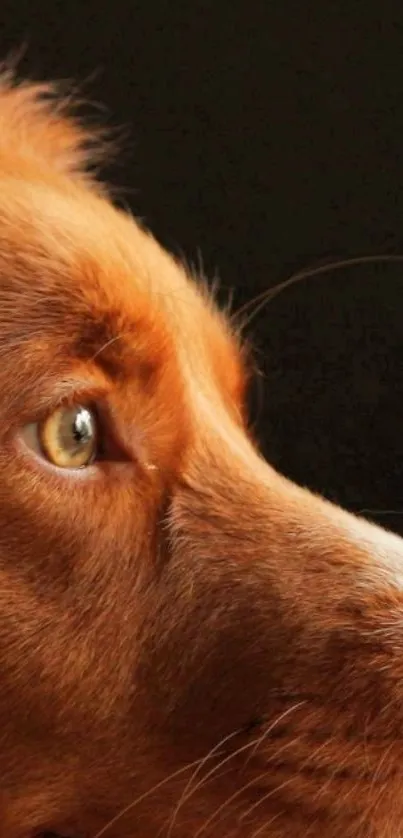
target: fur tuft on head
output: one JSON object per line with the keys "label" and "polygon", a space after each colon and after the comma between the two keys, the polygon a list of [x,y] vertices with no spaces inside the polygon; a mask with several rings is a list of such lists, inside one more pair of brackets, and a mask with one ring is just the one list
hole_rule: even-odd
{"label": "fur tuft on head", "polygon": [[8,169],[14,173],[20,171],[23,176],[29,168],[42,175],[59,173],[95,182],[95,176],[99,167],[107,161],[115,144],[107,129],[87,126],[79,114],[84,102],[73,93],[63,93],[62,85],[45,83],[19,82],[12,69],[2,65],[0,69],[0,167],[3,172]]}

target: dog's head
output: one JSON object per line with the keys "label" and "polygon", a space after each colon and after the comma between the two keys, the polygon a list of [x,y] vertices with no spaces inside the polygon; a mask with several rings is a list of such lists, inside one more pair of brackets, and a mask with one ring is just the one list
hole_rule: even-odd
{"label": "dog's head", "polygon": [[199,838],[284,838],[288,836],[396,836],[400,834],[403,742],[403,543],[396,537],[350,515],[282,478],[261,459],[248,430],[245,406],[247,366],[240,341],[206,295],[134,220],[113,206],[85,173],[86,134],[46,98],[46,91],[3,82],[0,93],[0,836],[26,838],[48,832],[79,838]]}

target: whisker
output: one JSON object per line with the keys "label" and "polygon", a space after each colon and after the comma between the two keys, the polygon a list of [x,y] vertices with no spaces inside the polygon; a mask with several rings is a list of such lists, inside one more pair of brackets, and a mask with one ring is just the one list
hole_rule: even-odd
{"label": "whisker", "polygon": [[122,334],[117,334],[111,338],[107,341],[100,347],[97,350],[93,355],[90,360],[95,361],[105,350],[118,341],[124,339],[125,336]]}
{"label": "whisker", "polygon": [[349,752],[343,760],[337,762],[334,768],[329,777],[319,788],[316,794],[314,799],[318,800],[322,794],[323,795],[332,783],[336,775],[348,764],[351,759],[352,755],[356,753],[360,748],[360,743],[357,743],[354,747],[351,752]]}
{"label": "whisker", "polygon": [[[222,813],[234,800],[238,798],[248,789],[267,777],[267,765],[265,771],[256,776],[243,785],[219,806],[202,826],[194,835],[193,838],[197,838],[213,821],[218,822],[222,819]],[[288,748],[293,746],[297,743],[301,741],[301,737],[296,737],[296,738],[287,742],[278,749],[268,760],[268,765],[279,757]],[[221,817],[217,819],[217,817],[221,812]]]}
{"label": "whisker", "polygon": [[[371,783],[369,795],[369,799],[373,798],[372,797],[373,791],[377,783],[382,771],[383,766],[387,761],[393,748],[395,743],[393,741],[386,750],[382,756],[379,761]],[[371,815],[374,820],[375,813],[379,806],[382,798],[382,786],[378,795],[374,805],[371,809]]]}
{"label": "whisker", "polygon": [[[219,741],[205,756],[183,766],[170,774],[147,791],[134,800],[120,811],[97,832],[94,838],[101,838],[129,812],[130,812],[138,805],[167,783],[195,767],[197,768],[201,763],[205,764],[227,741],[236,736],[242,731],[236,730]],[[233,753],[235,757],[240,750],[244,750],[244,746]],[[253,746],[254,742],[248,744]],[[220,763],[217,767],[219,769]],[[188,783],[186,788],[190,785]]]}
{"label": "whisker", "polygon": [[194,772],[187,783],[175,808],[170,821],[168,825],[168,829],[166,834],[166,838],[171,838],[172,832],[180,809],[186,801],[188,792],[191,786],[206,763],[216,754],[217,754],[220,748],[232,739],[241,733],[241,730],[236,730],[222,739],[199,761]]}
{"label": "whisker", "polygon": [[[242,753],[259,744],[266,737],[259,737],[251,741],[240,747],[234,752],[228,755],[216,765],[194,786],[190,790],[188,795],[182,801],[182,805],[190,799],[199,790],[207,783],[209,779],[217,773],[223,766],[227,764],[233,759]],[[289,708],[277,717],[270,727],[267,735],[273,731],[277,725],[281,723],[285,716],[298,706],[301,704],[299,704]],[[167,838],[171,837],[169,832]]]}
{"label": "whisker", "polygon": [[274,821],[275,821],[285,813],[281,812],[275,815],[269,820],[264,823],[256,830],[252,833],[251,838],[255,838],[259,835],[265,830],[272,825]]}
{"label": "whisker", "polygon": [[122,809],[98,831],[93,838],[100,838],[103,836],[124,817],[127,813],[131,811],[138,805],[167,783],[190,770],[201,761],[199,759],[183,766],[170,774],[151,788]]}
{"label": "whisker", "polygon": [[255,754],[258,749],[261,745],[270,735],[277,726],[289,715],[294,711],[298,709],[306,703],[305,701],[300,701],[293,705],[281,714],[263,733],[255,745],[252,751],[248,756],[245,762],[244,766],[244,770],[248,764]]}
{"label": "whisker", "polygon": [[243,785],[220,805],[197,831],[191,838],[198,838],[208,827],[212,822],[216,821],[217,816],[221,814],[221,816],[218,821],[222,820],[222,813],[234,800],[238,798],[249,788],[253,786],[261,780],[267,777],[267,769]]}
{"label": "whisker", "polygon": [[[285,717],[302,705],[305,702],[299,702],[282,713],[275,720],[264,732],[261,736],[241,747],[232,754],[228,756],[212,769],[191,791],[187,799],[194,795],[208,780],[211,776],[215,774],[222,766],[241,753],[248,750],[249,748],[253,748],[252,754],[246,760],[244,767],[249,763],[250,759],[278,725],[283,721]],[[267,772],[243,786],[241,790],[239,790],[217,810],[211,817],[209,821],[217,815],[219,811],[247,788],[265,776]],[[287,743],[280,748],[271,756],[271,760],[276,759],[283,750],[291,744],[295,744],[298,739],[294,739],[291,743]]]}
{"label": "whisker", "polygon": [[[351,267],[373,264],[398,264],[403,262],[403,254],[380,254],[376,255],[371,255],[352,257],[337,261],[335,261],[299,271],[275,286],[260,293],[240,307],[234,315],[235,322],[241,320],[243,328],[250,325],[252,321],[267,303],[272,301],[277,296],[288,288],[306,279],[322,276],[333,271],[336,271]],[[244,317],[254,305],[255,306],[246,318]]]}
{"label": "whisker", "polygon": [[[180,803],[181,807],[191,798],[194,796],[197,791],[205,785],[212,776],[216,775],[219,770],[225,765],[255,744],[255,739],[241,746],[218,763],[194,786],[190,789],[188,784],[189,793],[186,796],[182,794]],[[174,815],[174,820],[170,822],[169,829],[170,830],[167,834],[166,838],[171,836],[173,827],[179,811],[179,806],[177,806]],[[197,770],[195,777],[199,773]]]}
{"label": "whisker", "polygon": [[[295,781],[295,774],[274,788],[271,789],[243,813],[241,820],[243,820],[247,817],[260,806],[280,791],[287,787]],[[329,741],[325,741],[305,760],[301,763],[300,770],[303,770],[312,758],[317,756],[321,751],[329,745]]]}

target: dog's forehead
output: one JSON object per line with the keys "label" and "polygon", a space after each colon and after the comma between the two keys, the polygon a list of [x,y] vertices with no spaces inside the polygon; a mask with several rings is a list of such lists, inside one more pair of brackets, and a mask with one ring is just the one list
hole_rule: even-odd
{"label": "dog's forehead", "polygon": [[232,337],[223,319],[173,258],[132,218],[95,194],[66,180],[62,189],[43,183],[29,184],[5,179],[0,202],[0,329],[5,328],[2,312],[12,308],[13,318],[11,333],[20,339],[23,333],[28,339],[30,333],[54,336],[55,341],[70,340],[91,356],[102,350],[102,357],[113,356],[120,366],[129,352],[129,365],[133,364],[132,349],[156,360],[174,351],[193,372],[202,368],[204,378],[212,362],[222,367],[224,377],[230,379],[232,373],[238,375],[238,360]]}
{"label": "dog's forehead", "polygon": [[50,189],[45,185],[18,184],[13,195],[13,183],[7,183],[8,188],[0,199],[0,259],[3,266],[0,293],[16,293],[36,303],[42,298],[53,298],[49,313],[55,321],[58,302],[64,315],[80,319],[89,315],[99,322],[107,311],[109,320],[115,318],[118,328],[139,320],[146,309],[149,314],[170,309],[169,296],[176,298],[176,315],[181,316],[183,297],[194,299],[195,295],[182,273],[146,232],[141,230],[136,222],[104,201],[86,191],[70,187],[70,194]]}

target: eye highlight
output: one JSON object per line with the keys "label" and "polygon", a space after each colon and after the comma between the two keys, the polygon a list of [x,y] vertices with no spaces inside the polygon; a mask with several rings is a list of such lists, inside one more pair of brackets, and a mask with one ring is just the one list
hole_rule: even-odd
{"label": "eye highlight", "polygon": [[99,438],[97,417],[94,409],[83,405],[75,405],[73,406],[61,406],[42,421],[26,426],[23,434],[24,440],[31,448],[44,457],[54,466],[64,469],[81,469],[91,465],[97,454]]}

